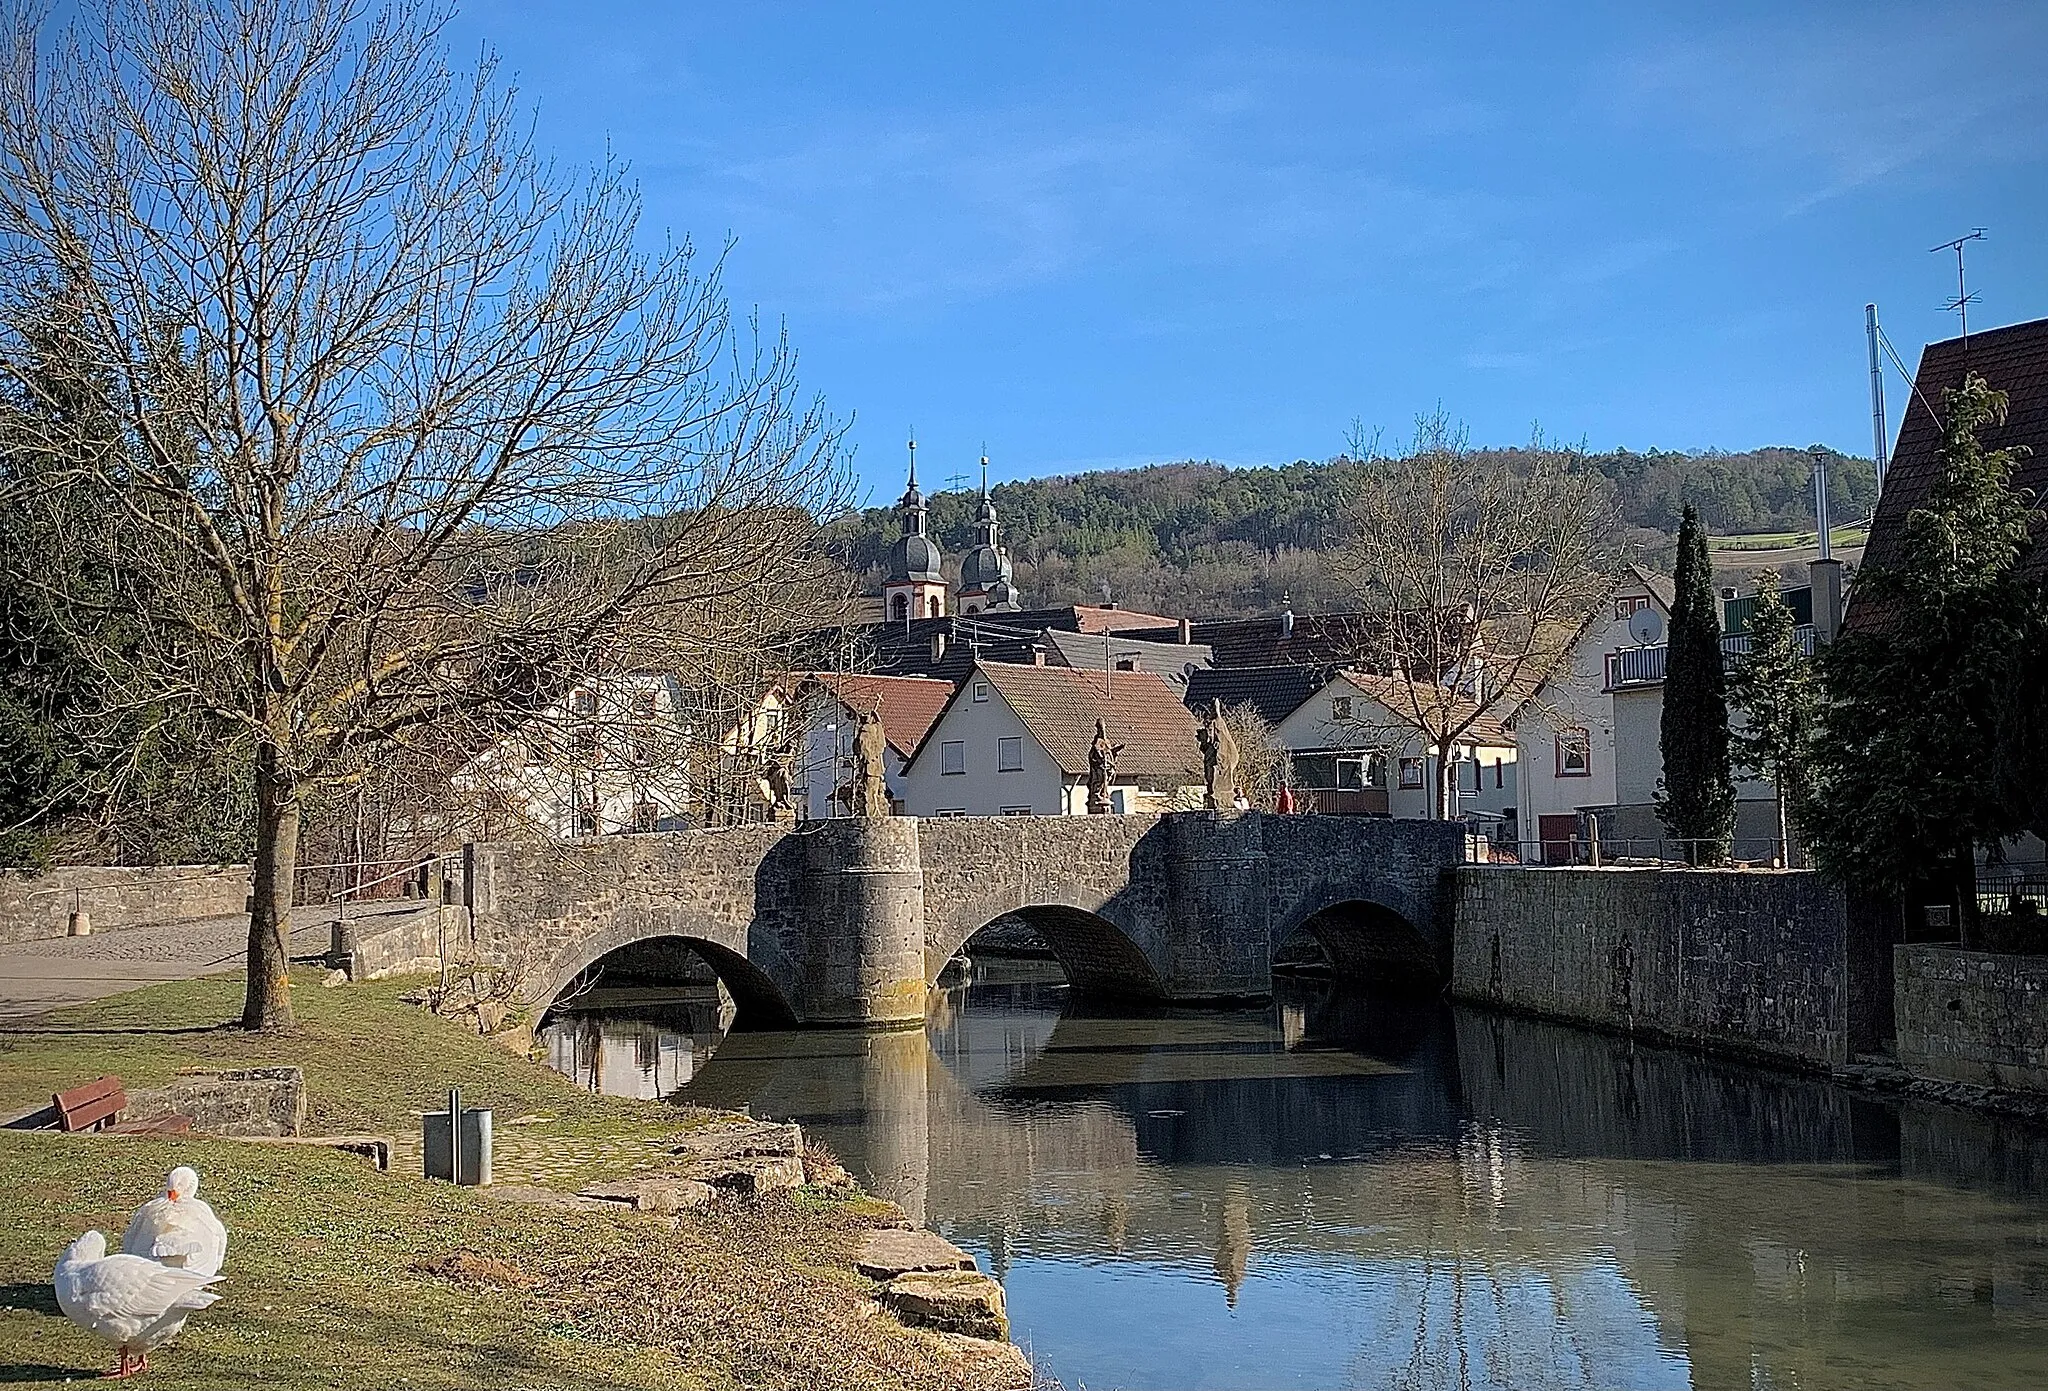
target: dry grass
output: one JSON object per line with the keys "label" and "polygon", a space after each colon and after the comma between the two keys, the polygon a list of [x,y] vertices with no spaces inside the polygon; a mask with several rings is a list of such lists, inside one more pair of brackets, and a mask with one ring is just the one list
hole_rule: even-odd
{"label": "dry grass", "polygon": [[[1015,1362],[958,1341],[903,1328],[878,1312],[849,1257],[862,1232],[894,1214],[885,1204],[805,1193],[668,1220],[509,1201],[396,1172],[384,1176],[343,1154],[200,1139],[148,1140],[0,1132],[0,1190],[10,1194],[8,1220],[0,1224],[0,1382],[56,1382],[98,1373],[112,1358],[57,1311],[47,1281],[58,1252],[89,1225],[117,1234],[174,1163],[192,1163],[232,1231],[223,1300],[152,1361],[151,1387],[436,1388],[976,1388],[1014,1381]],[[545,1143],[557,1158],[544,1182],[560,1187],[660,1161],[659,1141],[694,1119],[663,1106],[592,1097],[535,1063],[398,1001],[399,985],[298,990],[301,1029],[276,1042],[212,1026],[232,1009],[237,983],[218,979],[162,986],[71,1011],[43,1032],[9,1034],[0,1057],[0,1106],[29,1107],[57,1087],[111,1071],[137,1086],[165,1080],[183,1066],[294,1062],[305,1069],[321,1127],[416,1134],[416,1115],[454,1081],[472,1102],[495,1107],[509,1145]],[[553,1119],[523,1128],[501,1122],[528,1113]]]}

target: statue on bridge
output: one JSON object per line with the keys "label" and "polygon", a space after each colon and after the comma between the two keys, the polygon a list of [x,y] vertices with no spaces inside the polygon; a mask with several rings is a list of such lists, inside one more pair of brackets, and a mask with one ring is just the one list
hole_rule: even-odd
{"label": "statue on bridge", "polygon": [[1209,811],[1233,808],[1237,798],[1238,752],[1236,742],[1225,720],[1220,700],[1214,700],[1205,712],[1196,736],[1204,757],[1205,788],[1204,805]]}
{"label": "statue on bridge", "polygon": [[864,819],[880,819],[891,815],[891,804],[886,783],[886,739],[878,710],[857,712],[853,748],[852,790],[854,815]]}
{"label": "statue on bridge", "polygon": [[1110,789],[1113,780],[1117,759],[1125,745],[1111,745],[1108,740],[1104,722],[1098,718],[1094,736],[1089,749],[1089,762],[1086,809],[1089,815],[1106,815],[1112,812]]}

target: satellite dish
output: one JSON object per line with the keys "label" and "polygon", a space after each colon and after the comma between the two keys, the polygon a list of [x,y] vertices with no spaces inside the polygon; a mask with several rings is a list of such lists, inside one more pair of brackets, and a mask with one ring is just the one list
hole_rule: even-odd
{"label": "satellite dish", "polygon": [[1662,639],[1665,627],[1662,615],[1651,605],[1635,611],[1628,619],[1628,632],[1638,646],[1652,645]]}

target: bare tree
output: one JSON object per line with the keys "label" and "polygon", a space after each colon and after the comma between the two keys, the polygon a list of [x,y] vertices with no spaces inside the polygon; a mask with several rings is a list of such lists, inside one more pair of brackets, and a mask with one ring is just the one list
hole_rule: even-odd
{"label": "bare tree", "polygon": [[[181,697],[234,723],[250,740],[258,810],[245,1025],[288,1026],[287,936],[301,804],[309,791],[370,777],[385,754],[433,731],[499,732],[589,671],[694,670],[759,649],[757,618],[780,573],[806,563],[818,515],[843,501],[839,427],[798,389],[787,343],[732,318],[718,276],[683,243],[642,250],[637,193],[617,164],[571,175],[536,155],[524,115],[487,60],[474,75],[450,71],[440,45],[446,12],[342,0],[106,0],[65,33],[45,37],[27,16],[10,21],[0,78],[0,290],[16,319],[57,298],[81,349],[77,385],[102,390],[122,447],[81,451],[53,438],[40,487],[84,489],[143,538],[118,560],[153,573],[152,642],[104,655],[113,689],[141,698]],[[0,335],[0,364],[20,377],[20,326]]]}
{"label": "bare tree", "polygon": [[1382,699],[1398,722],[1416,730],[1435,759],[1433,814],[1443,820],[1454,815],[1455,752],[1484,717],[1509,713],[1564,655],[1588,615],[1606,594],[1619,554],[1619,523],[1606,486],[1574,450],[1547,445],[1539,437],[1521,460],[1469,449],[1465,430],[1440,411],[1418,418],[1411,447],[1396,457],[1380,454],[1376,439],[1354,425],[1350,454],[1366,465],[1348,507],[1349,536],[1337,559],[1338,571],[1366,606],[1384,613],[1383,652],[1372,654],[1393,676]]}

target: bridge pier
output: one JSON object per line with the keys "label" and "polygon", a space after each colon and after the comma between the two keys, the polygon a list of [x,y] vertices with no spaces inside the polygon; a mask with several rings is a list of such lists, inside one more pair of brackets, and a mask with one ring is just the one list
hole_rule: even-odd
{"label": "bridge pier", "polygon": [[1272,992],[1270,932],[1271,870],[1263,839],[1263,817],[1257,813],[1223,812],[1183,814],[1166,818],[1170,925],[1159,944],[1161,985],[1168,999],[1191,1002],[1268,996]]}
{"label": "bridge pier", "polygon": [[800,894],[806,925],[789,1001],[799,1019],[808,1024],[921,1025],[925,999],[925,897],[917,821],[907,817],[878,820],[847,819],[823,822],[804,834],[804,876]]}

